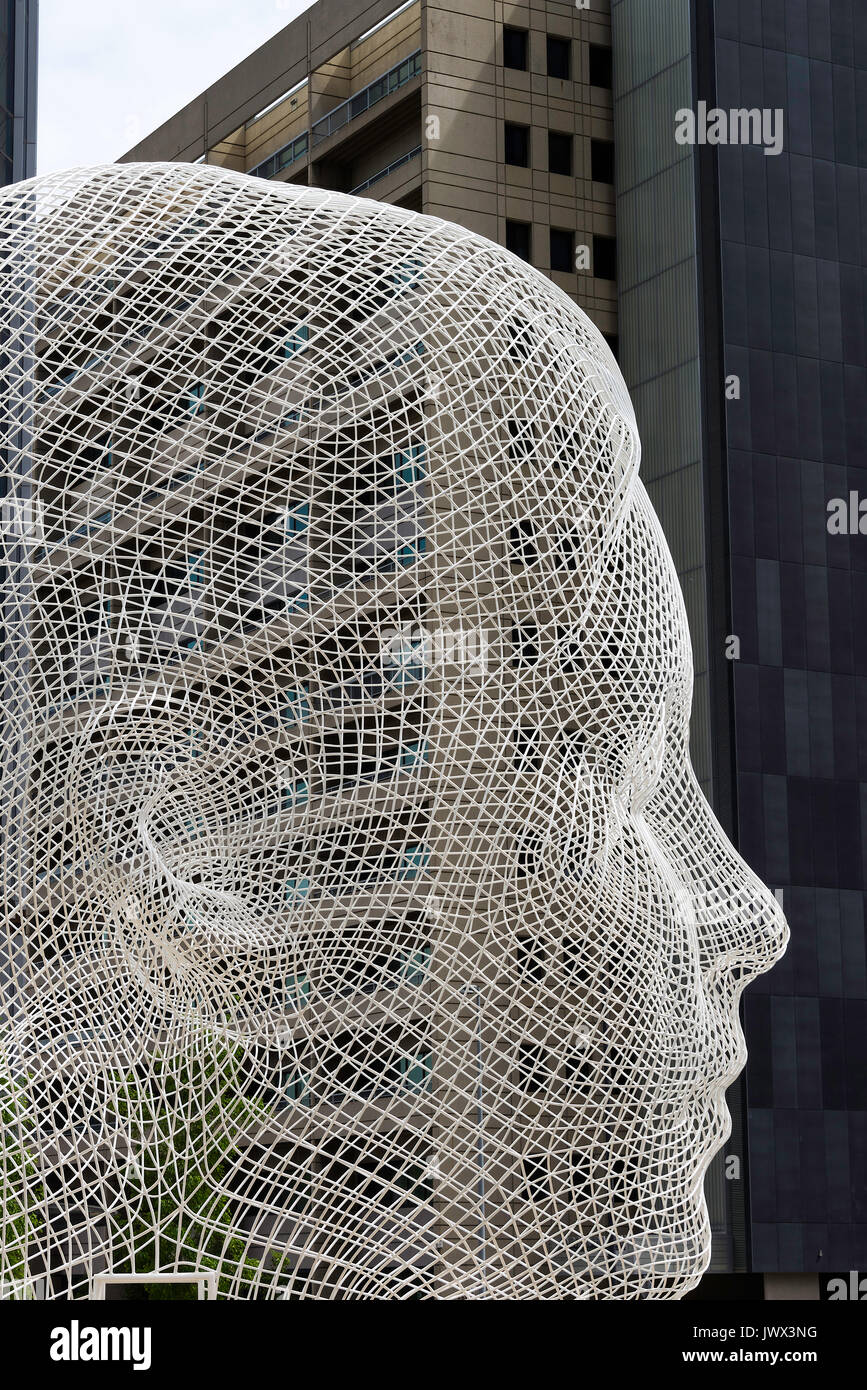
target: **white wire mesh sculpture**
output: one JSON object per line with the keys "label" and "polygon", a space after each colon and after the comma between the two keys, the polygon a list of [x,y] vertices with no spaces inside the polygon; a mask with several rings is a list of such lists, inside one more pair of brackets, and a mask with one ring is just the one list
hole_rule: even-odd
{"label": "white wire mesh sculpture", "polygon": [[781,953],[786,929],[778,907],[725,841],[696,785],[686,753],[692,674],[683,604],[667,548],[637,475],[639,446],[630,402],[613,358],[587,318],[543,276],[466,230],[375,202],[197,167],[143,164],[71,172],[6,189],[0,202],[6,509],[4,828],[5,832],[3,1287],[14,1297],[39,1280],[47,1297],[87,1297],[98,1273],[218,1271],[222,1297],[505,1299],[677,1297],[698,1281],[710,1249],[702,1176],[728,1130],[723,1093],[745,1061],[736,1005],[743,985]]}

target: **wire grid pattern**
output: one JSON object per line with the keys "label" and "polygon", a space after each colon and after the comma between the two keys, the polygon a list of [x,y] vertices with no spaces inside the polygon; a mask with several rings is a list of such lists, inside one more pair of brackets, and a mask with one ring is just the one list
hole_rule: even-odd
{"label": "wire grid pattern", "polygon": [[2,193],[4,408],[4,625],[3,1296],[88,1297],[96,1273],[218,1271],[221,1298],[412,1299],[678,1298],[698,1281],[710,1255],[702,1176],[729,1129],[723,1093],[745,1063],[736,1005],[743,986],[780,955],[787,931],[779,907],[726,842],[695,782],[687,749],[692,672],[685,612],[671,559],[638,475],[639,443],[630,401],[613,357],[587,317],[540,273],[467,230],[388,205],[199,166],[125,165],[47,176]]}

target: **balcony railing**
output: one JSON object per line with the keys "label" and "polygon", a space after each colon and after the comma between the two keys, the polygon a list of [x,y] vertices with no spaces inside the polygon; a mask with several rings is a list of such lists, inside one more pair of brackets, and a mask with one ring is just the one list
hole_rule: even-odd
{"label": "balcony railing", "polygon": [[369,178],[361,184],[351,190],[351,195],[357,195],[362,193],[394,171],[419,156],[423,147],[419,145]]}
{"label": "balcony railing", "polygon": [[419,49],[376,80],[325,115],[312,125],[312,145],[317,145],[421,73],[422,67],[421,50]]}
{"label": "balcony railing", "polygon": [[304,131],[262,162],[248,171],[251,176],[270,178],[306,155],[309,149],[309,131]]}

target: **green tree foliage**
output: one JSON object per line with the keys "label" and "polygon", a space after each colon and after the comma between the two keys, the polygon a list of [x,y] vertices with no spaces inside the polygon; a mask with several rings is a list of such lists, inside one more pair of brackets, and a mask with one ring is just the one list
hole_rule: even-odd
{"label": "green tree foliage", "polygon": [[[123,1180],[126,1211],[132,1214],[124,1228],[114,1223],[114,1273],[216,1270],[220,1297],[244,1295],[245,1286],[273,1285],[289,1272],[272,1265],[263,1270],[261,1263],[245,1254],[244,1242],[230,1234],[233,1227],[231,1205],[225,1182],[235,1158],[239,1141],[269,1117],[266,1106],[246,1096],[242,1049],[207,1046],[203,1040],[198,1056],[173,1054],[167,1049],[150,1057],[146,1067],[119,1078],[117,1111],[130,1141],[131,1152]],[[196,1286],[160,1284],[158,1272],[152,1285],[129,1286],[128,1298],[158,1300],[197,1299]]]}
{"label": "green tree foliage", "polygon": [[21,1087],[4,1072],[0,1084],[0,1122],[2,1126],[2,1142],[0,1146],[0,1209],[3,1219],[3,1239],[0,1243],[0,1283],[4,1286],[7,1297],[26,1297],[30,1279],[28,1256],[40,1246],[45,1229],[44,1188],[38,1180],[32,1153],[34,1142],[31,1117]]}

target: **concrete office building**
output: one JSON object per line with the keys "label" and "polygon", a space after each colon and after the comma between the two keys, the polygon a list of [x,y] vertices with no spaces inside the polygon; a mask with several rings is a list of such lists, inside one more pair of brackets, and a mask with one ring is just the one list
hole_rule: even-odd
{"label": "concrete office building", "polygon": [[[857,104],[867,53],[867,22],[853,0],[769,0],[739,7],[720,0],[591,0],[587,8],[555,3],[522,6],[479,0],[457,12],[440,3],[345,5],[320,1],[124,157],[216,162],[263,177],[334,187],[410,207],[470,226],[528,259],[577,300],[617,349],[643,437],[642,473],[674,554],[690,618],[696,679],[691,740],[696,772],[726,830],[757,873],[781,893],[794,936],[789,955],[746,999],[745,1024],[751,1055],[744,1084],[731,1088],[730,1182],[721,1157],[708,1177],[716,1275],[752,1272],[757,1278],[730,1286],[741,1296],[819,1296],[820,1275],[867,1265],[867,1198],[863,1186],[867,1099],[857,1069],[865,1006],[863,781],[864,658],[858,655],[857,615],[865,607],[858,539],[827,534],[827,501],[867,487],[857,452],[867,419],[862,235],[859,240],[856,181],[867,126]],[[782,153],[768,156],[761,147],[678,144],[677,113],[699,103],[783,113]]]}
{"label": "concrete office building", "polygon": [[35,175],[36,169],[36,116],[38,0],[3,0],[0,10],[0,118],[2,122],[2,138],[0,142],[0,186]]}
{"label": "concrete office building", "polygon": [[[414,0],[396,10],[392,0],[348,4],[321,0],[130,151],[124,159],[204,161],[263,177],[353,192],[455,221],[508,247],[544,271],[579,303],[612,343],[617,332],[614,250],[614,202],[609,13],[607,2],[582,10],[567,2],[518,7],[476,0],[457,9],[439,1]],[[576,249],[587,246],[579,262],[587,268],[576,271]]]}

